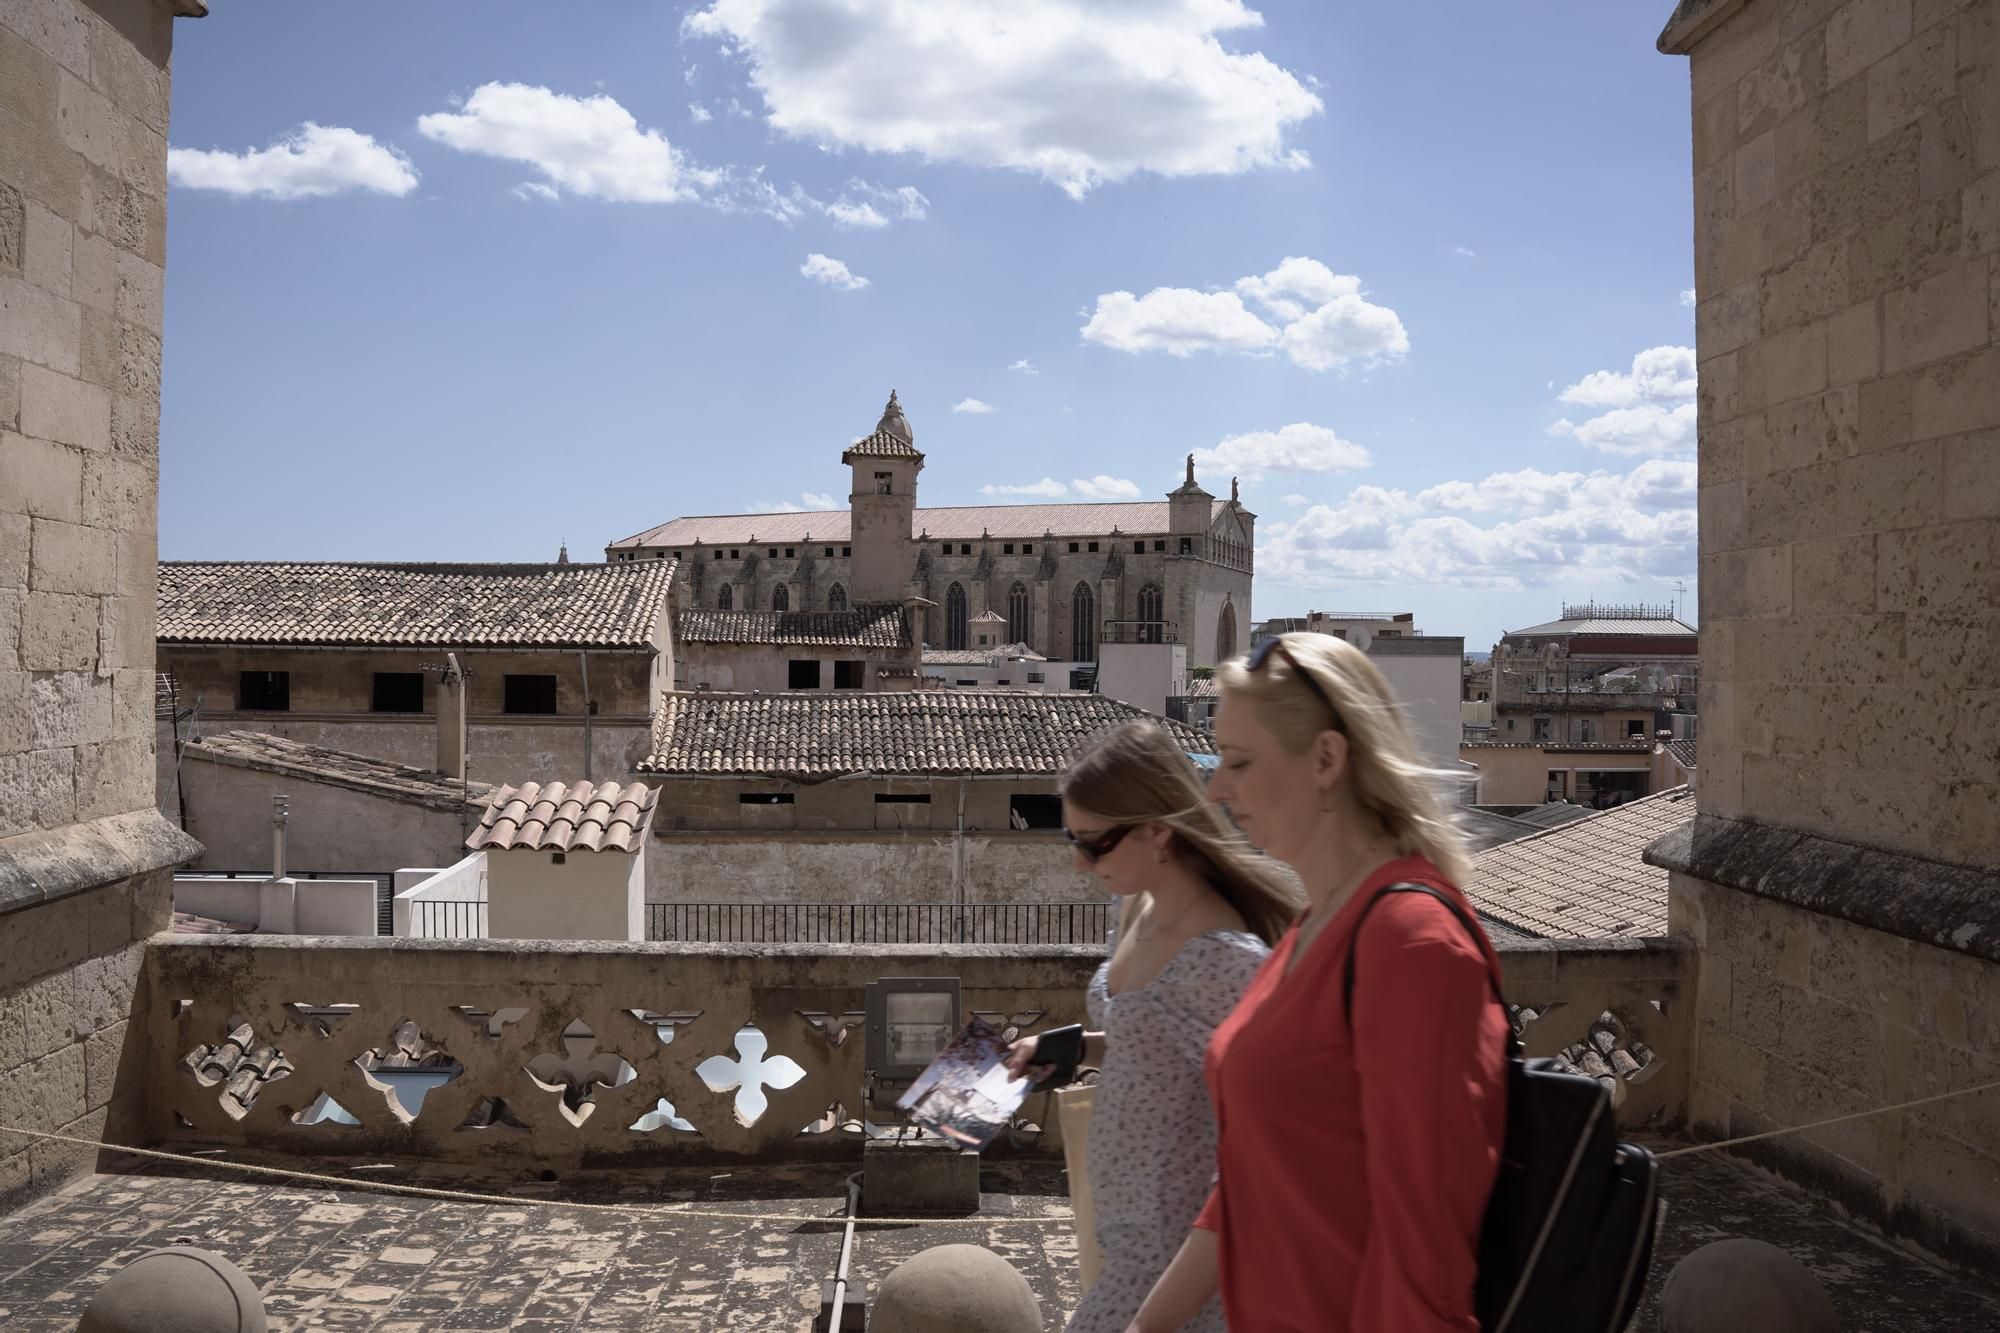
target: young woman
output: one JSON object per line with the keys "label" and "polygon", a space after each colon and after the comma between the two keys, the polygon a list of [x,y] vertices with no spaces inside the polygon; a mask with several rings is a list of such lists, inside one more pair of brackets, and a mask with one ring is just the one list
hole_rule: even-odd
{"label": "young woman", "polygon": [[[1122,901],[1109,959],[1089,983],[1084,1063],[1100,1068],[1089,1132],[1089,1184],[1104,1268],[1068,1324],[1069,1333],[1122,1333],[1208,1197],[1214,1174],[1215,1126],[1202,1076],[1202,1057],[1210,1036],[1299,909],[1299,894],[1281,868],[1251,850],[1207,800],[1196,768],[1159,723],[1135,720],[1112,732],[1073,765],[1061,783],[1064,819],[1077,869],[1095,874]],[[1187,1328],[1222,1333],[1219,1303],[1203,1298],[1182,1316]],[[1041,1076],[1034,1036],[1015,1042],[1008,1064],[1018,1074]]]}
{"label": "young woman", "polygon": [[[1167,1333],[1184,1328],[1221,1292],[1229,1328],[1264,1333],[1477,1333],[1473,1304],[1477,1239],[1503,1136],[1506,1018],[1494,1000],[1492,947],[1429,894],[1384,891],[1401,882],[1434,886],[1471,914],[1459,891],[1469,864],[1381,676],[1363,653],[1333,636],[1294,634],[1266,642],[1249,660],[1220,667],[1216,735],[1223,763],[1208,788],[1252,841],[1299,873],[1310,904],[1211,1038],[1206,1069],[1219,1124],[1217,1186],[1185,1243],[1130,1326],[1129,1333]],[[1354,962],[1351,1013],[1345,995],[1350,949]]]}

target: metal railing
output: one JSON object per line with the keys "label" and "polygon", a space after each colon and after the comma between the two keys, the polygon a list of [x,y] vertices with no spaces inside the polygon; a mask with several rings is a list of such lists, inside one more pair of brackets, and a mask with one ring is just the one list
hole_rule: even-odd
{"label": "metal railing", "polygon": [[481,939],[487,937],[487,903],[482,901],[411,898],[407,900],[410,916],[410,936],[417,938],[458,939]]}
{"label": "metal railing", "polygon": [[1103,945],[1110,922],[1108,903],[990,903],[957,905],[949,903],[682,903],[647,903],[648,940],[699,943],[941,944],[979,943]]}

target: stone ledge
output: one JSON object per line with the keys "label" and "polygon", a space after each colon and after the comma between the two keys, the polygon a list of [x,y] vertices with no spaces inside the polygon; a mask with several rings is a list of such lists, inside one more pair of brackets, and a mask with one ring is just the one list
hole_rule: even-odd
{"label": "stone ledge", "polygon": [[0,841],[0,916],[120,881],[186,863],[204,852],[200,843],[167,822],[156,810],[149,809],[97,819],[51,831],[23,834]]}
{"label": "stone ledge", "polygon": [[1774,900],[1916,942],[2000,963],[2000,869],[1957,865],[1840,842],[1792,829],[1738,821],[1704,813],[1689,825],[1653,843],[1643,855],[1647,863],[1691,877]]}
{"label": "stone ledge", "polygon": [[1720,24],[1744,6],[1749,0],[1680,0],[1657,41],[1657,49],[1664,55],[1685,55]]}

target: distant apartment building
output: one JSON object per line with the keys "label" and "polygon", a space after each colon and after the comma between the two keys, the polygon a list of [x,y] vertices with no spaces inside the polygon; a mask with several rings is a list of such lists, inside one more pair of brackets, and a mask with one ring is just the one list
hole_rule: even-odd
{"label": "distant apartment building", "polygon": [[1650,742],[1658,729],[1668,729],[1691,737],[1699,669],[1699,633],[1667,607],[1586,604],[1564,607],[1560,619],[1506,633],[1491,654],[1492,741],[1500,743],[1597,744],[1615,742]]}
{"label": "distant apartment building", "polygon": [[1275,618],[1254,627],[1252,646],[1287,633],[1319,633],[1341,638],[1367,653],[1406,710],[1406,718],[1426,762],[1437,769],[1456,769],[1463,729],[1460,702],[1463,691],[1463,636],[1427,636],[1416,624],[1413,612],[1371,611],[1310,612],[1304,617]]}

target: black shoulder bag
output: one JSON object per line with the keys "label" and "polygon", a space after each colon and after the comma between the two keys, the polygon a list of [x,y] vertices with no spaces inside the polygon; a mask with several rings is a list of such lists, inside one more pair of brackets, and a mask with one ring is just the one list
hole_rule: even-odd
{"label": "black shoulder bag", "polygon": [[[1609,1091],[1595,1078],[1556,1072],[1552,1060],[1526,1060],[1517,1034],[1510,1035],[1505,1082],[1505,1140],[1478,1245],[1475,1307],[1483,1333],[1617,1333],[1628,1326],[1641,1296],[1662,1208],[1657,1199],[1658,1162],[1650,1150],[1617,1141]],[[1399,882],[1380,891],[1363,908],[1348,944],[1344,985],[1345,1010],[1351,1038],[1356,941],[1368,913],[1388,892],[1424,892],[1444,904],[1479,943],[1482,933],[1456,902],[1432,886]],[[1507,1012],[1497,977],[1488,969],[1495,1001]]]}

